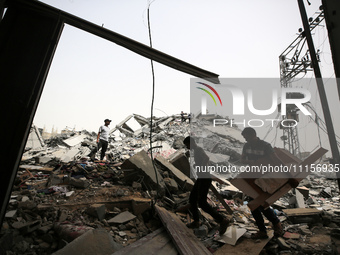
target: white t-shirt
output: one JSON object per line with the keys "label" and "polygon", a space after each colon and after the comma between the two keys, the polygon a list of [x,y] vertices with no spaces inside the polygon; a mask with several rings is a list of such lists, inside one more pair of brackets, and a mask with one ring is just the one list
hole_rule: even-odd
{"label": "white t-shirt", "polygon": [[100,139],[103,140],[108,141],[109,136],[110,128],[104,125],[102,126],[100,126],[99,131],[100,135]]}

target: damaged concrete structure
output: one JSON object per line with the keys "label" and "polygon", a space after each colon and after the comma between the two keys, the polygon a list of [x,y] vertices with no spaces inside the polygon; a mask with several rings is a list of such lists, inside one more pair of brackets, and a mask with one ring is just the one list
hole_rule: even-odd
{"label": "damaged concrete structure", "polygon": [[[329,254],[336,251],[335,245],[339,242],[336,234],[340,223],[340,201],[336,181],[321,175],[313,175],[303,179],[297,189],[291,189],[271,205],[284,225],[285,233],[282,238],[271,238],[258,242],[249,238],[257,229],[247,203],[243,198],[242,187],[237,188],[232,185],[234,175],[218,176],[224,184],[214,182],[207,201],[232,222],[224,236],[220,237],[217,233],[218,225],[211,216],[201,210],[202,225],[193,231],[184,225],[192,220],[191,212],[185,209],[193,182],[192,177],[185,174],[180,168],[186,169],[189,162],[178,140],[183,140],[181,128],[186,129],[190,126],[175,117],[166,127],[171,135],[163,137],[159,143],[153,167],[147,138],[140,134],[139,139],[127,136],[117,141],[110,140],[111,148],[106,161],[92,161],[85,155],[64,163],[61,157],[52,157],[53,150],[65,145],[64,140],[69,141],[69,136],[46,141],[46,147],[41,150],[27,150],[22,159],[0,234],[0,248],[2,253],[13,249],[14,254],[34,253],[39,254],[70,254],[76,251],[93,252],[100,250],[106,254],[142,254],[140,248],[146,254],[189,254],[186,247],[195,247],[195,254],[259,254],[263,249],[269,254],[288,252],[304,254],[312,250]],[[238,140],[240,131],[236,128],[228,129],[210,130],[203,142],[208,146],[211,154],[215,152],[228,158],[239,158],[243,142]],[[82,131],[86,136],[80,144],[76,143],[68,149],[91,146],[91,138],[97,135]],[[221,133],[225,140],[233,141],[233,145],[223,149],[224,143],[220,139]],[[209,120],[196,120],[203,126],[209,127]],[[175,152],[166,158],[160,155],[167,155],[169,147]],[[117,151],[125,157],[109,157]],[[50,152],[48,161],[41,160]],[[211,146],[219,141],[223,146]],[[217,158],[211,156],[211,164]],[[155,175],[155,168],[158,176],[158,183]],[[155,137],[163,130],[154,133]],[[282,153],[289,159],[287,152]],[[267,228],[272,228],[267,221]],[[306,208],[300,208],[301,203]],[[185,232],[185,238],[180,237]],[[78,131],[74,136],[79,137]]]}
{"label": "damaged concrete structure", "polygon": [[2,172],[3,185],[1,185],[1,203],[0,220],[4,215],[4,209],[9,201],[10,191],[20,160],[29,131],[44,85],[59,39],[62,33],[64,24],[70,25],[115,43],[143,56],[154,60],[165,65],[195,76],[210,80],[211,82],[218,83],[218,75],[199,68],[140,43],[75,16],[37,1],[6,0],[0,2],[0,11],[1,15],[0,26],[0,73],[2,78],[1,109],[9,109],[3,113],[3,122],[10,123],[13,118],[17,120],[17,128],[9,131],[2,127],[2,131],[8,134],[3,142],[5,149],[1,153],[6,159],[6,172]]}
{"label": "damaged concrete structure", "polygon": [[[276,201],[271,204],[284,224],[285,235],[281,238],[257,242],[249,239],[250,234],[256,231],[253,219],[240,190],[230,184],[214,185],[222,198],[209,194],[209,203],[230,218],[232,223],[223,243],[216,235],[217,223],[208,215],[201,211],[203,225],[192,233],[183,224],[191,221],[190,212],[172,212],[177,208],[187,204],[190,188],[193,184],[190,173],[190,165],[181,148],[181,136],[174,137],[177,133],[169,124],[178,118],[168,116],[154,121],[152,128],[148,119],[135,114],[126,118],[115,128],[126,136],[112,143],[105,162],[91,161],[87,158],[93,139],[90,134],[75,134],[72,138],[51,140],[58,146],[44,145],[40,148],[27,144],[27,151],[23,154],[26,140],[56,46],[64,24],[69,24],[114,42],[138,53],[172,67],[199,77],[211,77],[210,81],[217,82],[217,75],[200,69],[101,27],[35,1],[8,0],[0,2],[0,14],[6,9],[6,14],[0,24],[0,47],[1,78],[4,91],[0,101],[3,107],[11,110],[4,113],[3,120],[7,122],[14,118],[18,120],[17,126],[5,138],[1,155],[5,158],[3,168],[7,170],[1,172],[1,218],[4,219],[0,235],[0,254],[69,254],[77,252],[84,254],[142,254],[141,249],[147,254],[188,254],[187,244],[196,249],[194,254],[258,254],[264,249],[269,254],[330,254],[339,253],[340,200],[335,181],[322,175],[309,176],[301,181],[299,190],[288,190]],[[243,143],[237,137],[241,131],[237,129],[212,130],[207,127],[208,136],[204,141],[209,151],[212,163],[234,164],[239,158]],[[154,154],[156,166],[151,168],[150,147],[147,140],[151,128],[155,130],[152,148],[158,147]],[[128,121],[133,117],[142,128],[135,130],[129,126]],[[182,230],[189,234],[179,239],[177,231]],[[166,127],[170,130],[168,138],[163,131]],[[220,155],[230,161],[222,163]],[[145,137],[138,143],[134,137]],[[233,211],[231,216],[223,203]],[[157,197],[158,188],[163,197]],[[170,225],[175,220],[177,228]],[[43,144],[37,134],[36,140]],[[6,98],[15,93],[15,98]],[[225,176],[226,180],[235,176]],[[178,124],[179,128],[187,123]],[[19,59],[22,65],[17,65]]]}

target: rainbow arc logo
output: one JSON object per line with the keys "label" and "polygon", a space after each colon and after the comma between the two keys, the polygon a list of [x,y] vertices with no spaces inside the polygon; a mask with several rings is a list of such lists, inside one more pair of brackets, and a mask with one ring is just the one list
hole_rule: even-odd
{"label": "rainbow arc logo", "polygon": [[[197,82],[197,83],[207,87],[208,88],[216,95],[222,107],[222,102],[220,97],[216,90],[211,86],[207,84],[201,82]],[[204,88],[199,87],[195,87],[197,88],[204,91],[208,94],[210,95],[210,96],[213,100],[216,106],[217,106],[216,100],[215,99],[212,93],[208,90]]]}

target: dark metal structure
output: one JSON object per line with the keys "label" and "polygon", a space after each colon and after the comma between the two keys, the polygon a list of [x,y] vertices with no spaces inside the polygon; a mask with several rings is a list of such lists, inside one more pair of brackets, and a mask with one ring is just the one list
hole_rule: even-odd
{"label": "dark metal structure", "polygon": [[[279,57],[280,69],[280,79],[281,87],[285,88],[292,87],[292,83],[297,76],[302,73],[306,73],[309,71],[313,71],[312,64],[310,56],[309,51],[306,46],[306,39],[305,32],[300,28],[299,34],[291,44],[281,53]],[[284,148],[294,155],[300,158],[300,147],[299,142],[298,131],[297,126],[294,126],[294,121],[290,124],[286,122],[286,127],[281,126],[283,133],[281,139],[284,144]],[[299,108],[294,105],[290,105],[290,107],[287,107],[287,115],[282,117],[285,119],[291,119],[299,122],[299,116],[298,114]],[[316,18],[310,20],[309,27],[310,31],[314,30],[324,19],[324,14],[322,10],[321,10],[315,14],[317,14]],[[299,93],[290,94],[291,98],[299,98]],[[288,125],[292,126],[287,127]]]}
{"label": "dark metal structure", "polygon": [[324,8],[324,12],[328,34],[329,41],[332,54],[333,63],[335,72],[335,75],[337,79],[338,92],[339,98],[340,100],[340,44],[339,46],[340,38],[340,1],[336,0],[322,0],[322,3]]}
{"label": "dark metal structure", "polygon": [[0,149],[1,160],[0,181],[0,223],[4,216],[18,167],[32,122],[59,39],[62,33],[64,24],[68,24],[113,42],[143,56],[188,74],[208,80],[214,83],[219,83],[218,75],[187,63],[126,37],[65,12],[34,0],[0,0],[0,82],[1,90],[0,97],[1,119],[0,133],[2,134],[2,145]]}
{"label": "dark metal structure", "polygon": [[[303,0],[297,0],[299,7],[302,21],[309,50],[316,81],[321,103],[325,121],[331,149],[333,160],[332,164],[340,164],[340,159],[339,150],[334,129],[333,122],[330,113],[329,106],[322,78],[321,72],[319,67],[317,55],[315,51],[314,45],[311,34],[307,16]],[[337,178],[339,189],[340,187],[340,173],[337,171]]]}

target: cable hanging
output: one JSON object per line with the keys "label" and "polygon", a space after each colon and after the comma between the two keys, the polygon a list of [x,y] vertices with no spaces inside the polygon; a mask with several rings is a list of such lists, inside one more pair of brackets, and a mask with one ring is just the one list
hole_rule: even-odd
{"label": "cable hanging", "polygon": [[[156,188],[157,196],[156,196],[158,199],[159,195],[159,191],[158,193],[159,187],[158,173],[157,171],[154,160],[153,155],[152,139],[153,121],[153,110],[154,104],[155,84],[155,77],[153,61],[151,58],[151,62],[152,80],[152,93],[151,108],[150,127],[150,154],[152,163],[156,178],[157,186]],[[148,29],[149,39],[150,47],[152,48],[151,26],[150,21],[150,8],[151,4],[155,1],[152,1],[148,3],[147,13]]]}

